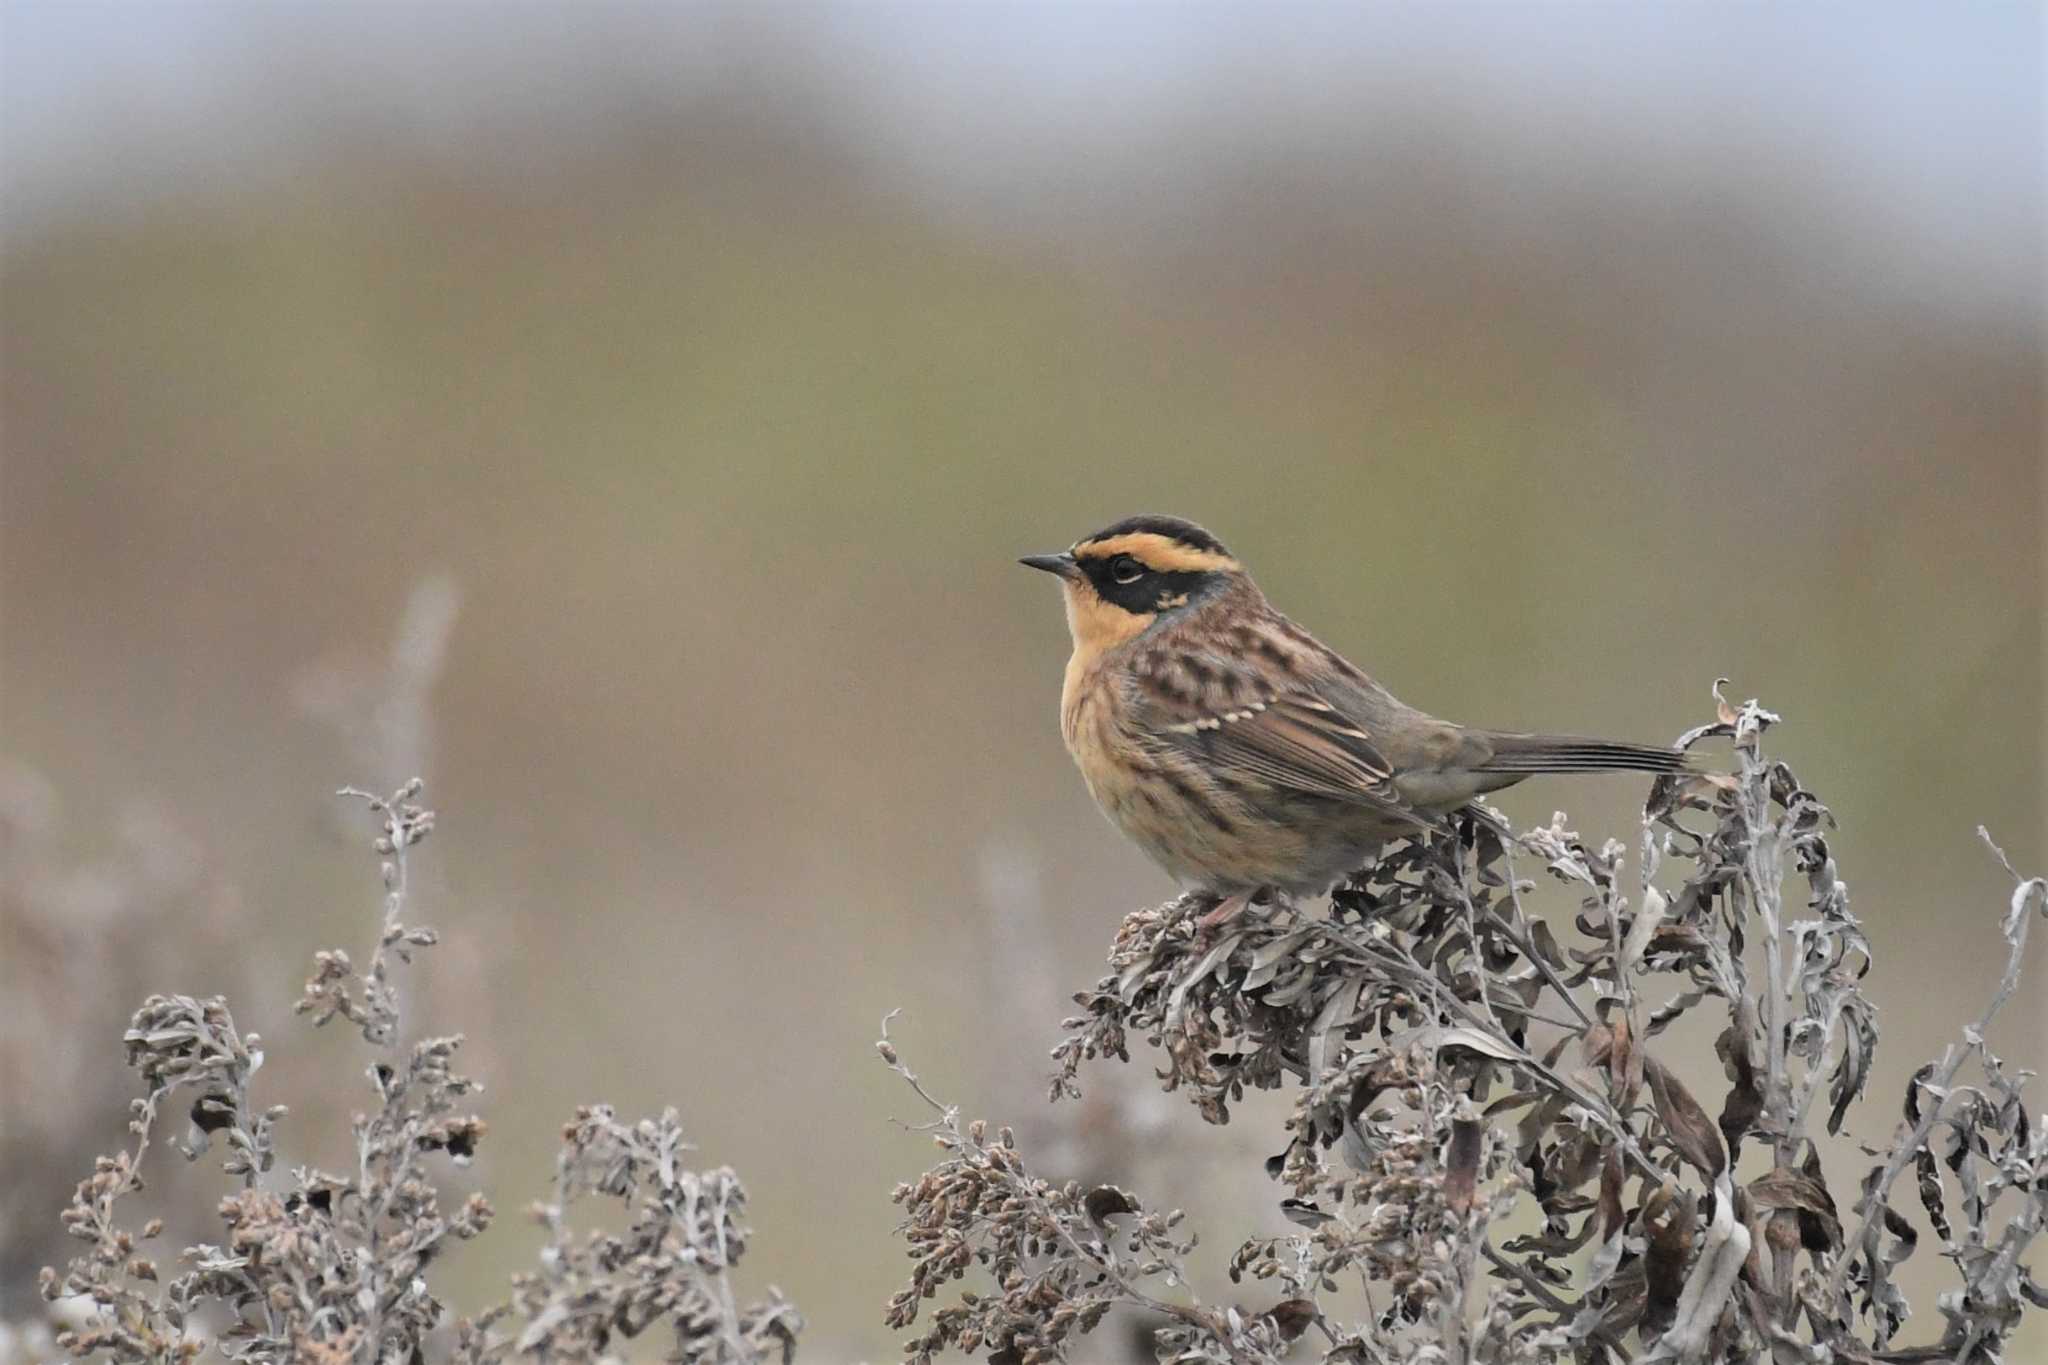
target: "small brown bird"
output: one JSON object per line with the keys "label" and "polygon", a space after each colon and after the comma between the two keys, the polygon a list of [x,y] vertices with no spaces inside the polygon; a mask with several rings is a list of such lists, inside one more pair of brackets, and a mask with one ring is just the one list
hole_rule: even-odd
{"label": "small brown bird", "polygon": [[1178,881],[1220,898],[1206,922],[1227,920],[1264,889],[1313,896],[1367,864],[1389,837],[1432,828],[1476,797],[1538,774],[1608,771],[1684,772],[1687,758],[1677,749],[1605,740],[1477,729],[1442,721],[1404,704],[1369,676],[1276,610],[1219,540],[1192,522],[1165,516],[1137,516],[1084,538],[1065,553],[1028,556],[1019,562],[1061,578],[1073,649],[1066,671],[1060,713],[1064,739],[1095,800],[1118,827]]}

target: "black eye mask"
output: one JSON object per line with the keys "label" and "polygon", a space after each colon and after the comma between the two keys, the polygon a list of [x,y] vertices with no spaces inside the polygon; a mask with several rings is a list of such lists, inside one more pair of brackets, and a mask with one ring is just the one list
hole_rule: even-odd
{"label": "black eye mask", "polygon": [[[1189,602],[1217,576],[1208,572],[1162,572],[1148,569],[1130,556],[1119,555],[1104,559],[1082,559],[1079,565],[1100,597],[1111,603],[1135,614],[1157,613]],[[1143,571],[1129,583],[1118,582],[1119,570],[1127,576],[1133,563]]]}

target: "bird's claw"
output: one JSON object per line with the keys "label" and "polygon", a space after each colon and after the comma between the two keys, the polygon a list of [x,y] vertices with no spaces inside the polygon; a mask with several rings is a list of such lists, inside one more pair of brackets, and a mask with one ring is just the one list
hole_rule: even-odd
{"label": "bird's claw", "polygon": [[1234,921],[1248,909],[1252,901],[1251,893],[1238,893],[1224,898],[1213,908],[1199,918],[1196,923],[1197,930],[1205,938],[1218,929]]}

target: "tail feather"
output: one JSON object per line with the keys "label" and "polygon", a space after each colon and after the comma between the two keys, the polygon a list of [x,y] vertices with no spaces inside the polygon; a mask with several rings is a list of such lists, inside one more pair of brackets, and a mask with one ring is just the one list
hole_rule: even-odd
{"label": "tail feather", "polygon": [[1477,771],[1504,774],[1575,773],[1610,771],[1638,771],[1654,773],[1683,773],[1692,770],[1692,763],[1684,751],[1661,746],[1560,735],[1520,734],[1489,732],[1486,737],[1494,753]]}

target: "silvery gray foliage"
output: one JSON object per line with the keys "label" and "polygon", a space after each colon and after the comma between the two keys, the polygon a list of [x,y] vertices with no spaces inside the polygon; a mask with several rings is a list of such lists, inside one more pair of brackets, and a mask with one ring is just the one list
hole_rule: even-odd
{"label": "silvery gray foliage", "polygon": [[932,1311],[930,1330],[906,1343],[906,1359],[926,1363],[947,1347],[986,1354],[999,1365],[1019,1365],[1062,1358],[1072,1339],[1093,1329],[1117,1306],[1139,1307],[1176,1324],[1165,1332],[1185,1359],[1233,1359],[1243,1351],[1275,1355],[1309,1320],[1287,1304],[1266,1313],[1212,1312],[1196,1301],[1181,1303],[1170,1297],[1187,1286],[1183,1259],[1196,1248],[1178,1211],[1149,1215],[1123,1189],[1052,1183],[1027,1172],[1008,1128],[991,1135],[982,1120],[963,1124],[958,1110],[935,1099],[902,1061],[887,1033],[891,1017],[884,1020],[877,1050],[934,1117],[917,1127],[949,1154],[937,1167],[893,1194],[907,1214],[899,1230],[916,1262],[910,1284],[890,1300],[888,1325],[902,1329],[917,1318],[919,1300],[935,1297],[946,1284],[980,1268],[993,1283],[993,1292],[962,1291],[956,1303]]}
{"label": "silvery gray foliage", "polygon": [[[384,893],[379,937],[363,970],[340,950],[320,952],[296,1008],[318,1025],[344,1018],[373,1050],[366,1076],[376,1104],[353,1119],[353,1167],[339,1173],[299,1167],[278,1179],[276,1133],[283,1107],[257,1108],[252,1086],[264,1058],[257,1035],[239,1033],[225,1000],[153,995],[136,1014],[125,1040],[146,1092],[132,1104],[132,1145],[98,1160],[64,1215],[66,1230],[89,1245],[63,1272],[43,1271],[43,1295],[87,1306],[56,1343],[71,1356],[138,1362],[194,1361],[210,1349],[231,1360],[345,1365],[526,1359],[572,1362],[612,1361],[611,1343],[672,1320],[676,1343],[668,1359],[700,1365],[788,1365],[800,1319],[779,1294],[740,1310],[726,1275],[745,1247],[744,1191],[731,1171],[687,1172],[676,1161],[686,1149],[675,1113],[627,1126],[601,1106],[581,1110],[565,1131],[553,1202],[534,1209],[547,1234],[538,1272],[515,1278],[511,1301],[456,1325],[451,1342],[437,1333],[448,1318],[427,1277],[448,1243],[480,1234],[493,1219],[489,1201],[473,1193],[451,1211],[442,1209],[443,1164],[467,1165],[486,1127],[465,1105],[480,1086],[454,1069],[460,1035],[405,1041],[395,970],[438,941],[435,931],[407,923],[409,854],[435,827],[417,778],[388,798],[344,789],[373,813]],[[184,1248],[184,1271],[168,1281],[143,1247],[163,1230],[155,1218],[133,1233],[121,1224],[119,1202],[141,1192],[143,1163],[174,1098],[184,1105],[185,1131],[163,1141],[195,1162],[220,1143],[222,1171],[234,1184],[219,1206],[224,1241]],[[629,1233],[577,1238],[565,1219],[570,1202],[589,1193],[616,1197],[637,1207]],[[510,1338],[494,1330],[500,1322],[522,1325]]]}
{"label": "silvery gray foliage", "polygon": [[[479,1195],[444,1213],[430,1161],[443,1157],[466,1162],[483,1130],[482,1120],[461,1111],[475,1084],[452,1069],[459,1036],[396,1044],[400,1021],[391,969],[436,941],[433,931],[405,924],[407,854],[433,829],[433,813],[417,804],[418,780],[387,799],[347,790],[376,814],[384,893],[381,931],[367,971],[358,973],[345,952],[323,952],[296,1008],[319,1024],[344,1016],[377,1051],[367,1074],[378,1104],[352,1121],[357,1161],[347,1173],[295,1168],[284,1181],[268,1179],[276,1163],[275,1132],[283,1107],[257,1108],[251,1089],[263,1056],[256,1034],[240,1035],[225,1001],[154,995],[138,1011],[126,1036],[128,1060],[147,1090],[133,1105],[134,1147],[101,1159],[64,1216],[68,1230],[93,1244],[64,1274],[44,1272],[46,1296],[84,1296],[98,1309],[58,1344],[76,1355],[139,1361],[193,1360],[210,1344],[229,1360],[408,1361],[444,1313],[424,1274],[449,1240],[473,1237],[489,1223],[492,1209]],[[116,1202],[142,1190],[142,1164],[167,1100],[190,1091],[187,1134],[168,1143],[194,1161],[222,1140],[222,1171],[239,1186],[219,1204],[225,1240],[184,1249],[185,1272],[160,1285],[156,1261],[133,1252],[137,1240],[116,1223]]]}
{"label": "silvery gray foliage", "polygon": [[[674,1342],[664,1359],[696,1365],[791,1365],[803,1319],[772,1285],[763,1300],[741,1308],[728,1276],[752,1235],[744,1220],[746,1191],[728,1167],[701,1173],[683,1168],[678,1158],[688,1150],[675,1110],[630,1125],[620,1122],[605,1105],[582,1108],[566,1128],[557,1170],[555,1202],[536,1204],[532,1213],[548,1234],[537,1271],[515,1277],[512,1302],[462,1327],[458,1355],[465,1361],[501,1360],[510,1355],[553,1361],[611,1361],[613,1346],[667,1322]],[[624,1234],[593,1233],[579,1240],[565,1218],[570,1204],[587,1194],[615,1198],[631,1210],[631,1222]],[[493,1334],[493,1324],[510,1315],[524,1324],[509,1342]]]}
{"label": "silvery gray foliage", "polygon": [[[2048,1215],[2048,1140],[2020,1094],[2028,1073],[2009,1070],[1984,1043],[1992,1017],[2016,989],[2029,923],[2048,908],[2048,882],[2018,877],[2002,923],[2010,964],[1988,1006],[1907,1089],[1904,1120],[1866,1172],[1824,1163],[1816,1136],[1841,1132],[1865,1090],[1878,1038],[1876,1007],[1862,989],[1872,956],[1828,844],[1834,817],[1762,744],[1772,713],[1718,700],[1717,718],[1679,741],[1732,740],[1735,771],[1657,780],[1630,863],[1624,843],[1589,844],[1563,818],[1508,839],[1484,820],[1449,838],[1400,845],[1336,893],[1326,915],[1284,902],[1204,934],[1190,898],[1128,916],[1111,949],[1110,966],[1055,1049],[1054,1097],[1075,1095],[1088,1059],[1128,1059],[1134,1036],[1159,1052],[1161,1085],[1219,1124],[1249,1089],[1291,1089],[1294,1107],[1268,1166],[1296,1233],[1244,1240],[1226,1266],[1243,1299],[1206,1304],[1188,1289],[1181,1215],[1154,1216],[1123,1191],[1060,1189],[1030,1175],[1015,1146],[928,1097],[943,1160],[897,1193],[915,1271],[888,1316],[904,1327],[953,1280],[977,1274],[904,1348],[913,1361],[953,1346],[1028,1365],[1058,1360],[1116,1305],[1135,1306],[1171,1320],[1156,1340],[1161,1359],[1255,1363],[1302,1358],[1304,1334],[1328,1362],[1809,1361],[2001,1360],[2024,1310],[2044,1302],[2024,1258]],[[1892,1275],[1918,1241],[1900,1201],[1906,1174],[1960,1282],[1933,1305],[1941,1330],[1918,1346],[1899,1342],[1910,1310]],[[1712,1113],[1686,1080],[1707,1070],[1666,1032],[1695,1011],[1718,1019],[1719,1113]],[[1520,871],[1524,859],[1541,865],[1552,894]],[[884,1058],[916,1086],[884,1036]]]}

